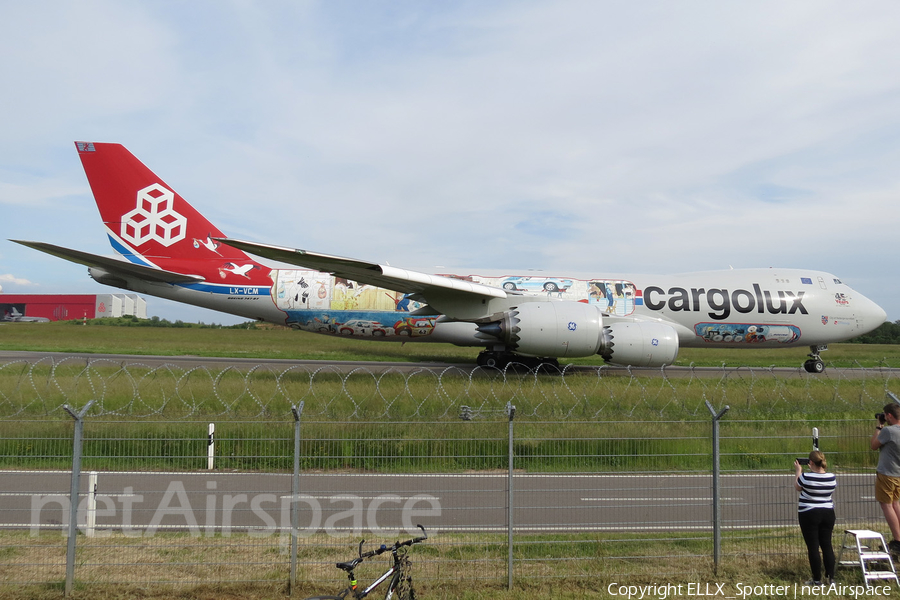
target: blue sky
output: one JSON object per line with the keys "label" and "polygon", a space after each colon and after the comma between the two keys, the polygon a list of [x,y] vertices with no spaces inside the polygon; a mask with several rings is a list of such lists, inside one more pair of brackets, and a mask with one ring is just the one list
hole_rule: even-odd
{"label": "blue sky", "polygon": [[[100,254],[111,254],[72,141],[121,142],[230,236],[344,255],[426,270],[529,269],[591,273],[667,273],[735,267],[803,267],[831,272],[884,307],[890,320],[900,319],[896,238],[900,217],[900,3],[796,2],[349,2],[105,1],[24,3],[0,0],[0,111],[5,139],[0,146],[1,237],[45,241]],[[83,268],[2,240],[0,247],[0,285],[7,293],[98,293],[109,289],[91,281]],[[172,319],[235,322],[231,317],[149,298],[149,313]]]}

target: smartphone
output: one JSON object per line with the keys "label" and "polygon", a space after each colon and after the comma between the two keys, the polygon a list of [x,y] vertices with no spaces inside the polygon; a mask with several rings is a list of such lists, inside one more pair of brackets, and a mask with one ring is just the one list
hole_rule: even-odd
{"label": "smartphone", "polygon": [[797,462],[801,465],[808,465],[809,463],[809,458],[796,458]]}

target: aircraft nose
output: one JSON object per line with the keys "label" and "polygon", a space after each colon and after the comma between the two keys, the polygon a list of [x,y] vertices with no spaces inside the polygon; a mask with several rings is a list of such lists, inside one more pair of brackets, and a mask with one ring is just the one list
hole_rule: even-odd
{"label": "aircraft nose", "polygon": [[867,333],[876,329],[887,320],[887,315],[885,310],[873,301],[863,296],[860,296],[861,303],[859,314],[860,318],[858,319],[862,333]]}

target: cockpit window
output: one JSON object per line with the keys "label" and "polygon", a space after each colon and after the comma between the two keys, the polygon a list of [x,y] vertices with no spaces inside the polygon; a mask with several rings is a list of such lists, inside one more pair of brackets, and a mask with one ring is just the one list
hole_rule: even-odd
{"label": "cockpit window", "polygon": [[842,285],[842,281],[837,278],[834,278],[834,283],[840,285]]}

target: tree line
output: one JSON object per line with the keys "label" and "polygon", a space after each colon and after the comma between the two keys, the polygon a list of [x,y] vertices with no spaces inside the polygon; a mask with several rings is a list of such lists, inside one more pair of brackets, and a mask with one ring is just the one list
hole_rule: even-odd
{"label": "tree line", "polygon": [[173,322],[154,316],[147,319],[141,319],[132,315],[120,317],[106,317],[93,319],[65,321],[74,325],[107,326],[142,327],[185,328],[216,329],[259,329],[258,324],[252,321],[231,325],[210,324],[204,323],[189,323],[178,320]]}
{"label": "tree line", "polygon": [[877,344],[900,344],[900,320],[892,322],[885,322],[880,327],[873,331],[853,339],[852,343]]}

